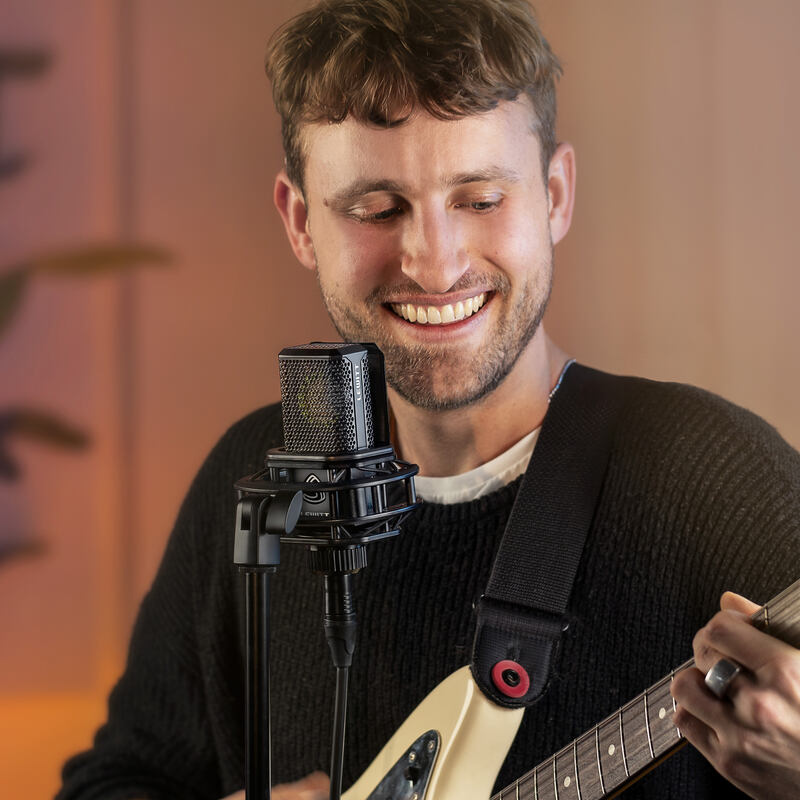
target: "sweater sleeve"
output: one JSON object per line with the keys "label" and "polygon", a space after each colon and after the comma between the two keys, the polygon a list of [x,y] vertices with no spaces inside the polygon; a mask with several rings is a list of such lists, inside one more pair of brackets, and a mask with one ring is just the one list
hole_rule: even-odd
{"label": "sweater sleeve", "polygon": [[[154,582],[141,604],[131,640],[125,671],[109,697],[107,722],[97,732],[92,748],[70,759],[63,769],[63,786],[55,800],[146,798],[154,800],[216,800],[230,791],[230,778],[220,766],[219,739],[238,735],[236,708],[221,722],[215,712],[216,698],[210,697],[209,680],[215,687],[225,682],[216,663],[209,664],[208,650],[218,655],[215,643],[227,637],[218,635],[217,628],[238,630],[233,601],[236,577],[231,548],[234,522],[234,480],[257,469],[265,451],[265,427],[254,414],[234,426],[214,449],[196,477],[182,505]],[[229,674],[237,672],[237,653],[229,653],[224,661]],[[219,725],[227,726],[227,735],[220,738]],[[239,773],[242,765],[234,765],[229,772]]]}

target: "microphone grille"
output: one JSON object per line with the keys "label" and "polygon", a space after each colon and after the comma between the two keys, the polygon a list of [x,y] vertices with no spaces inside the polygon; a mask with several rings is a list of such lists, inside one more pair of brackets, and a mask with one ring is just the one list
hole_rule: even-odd
{"label": "microphone grille", "polygon": [[307,345],[300,348],[288,348],[282,352],[279,362],[285,449],[289,452],[336,454],[351,452],[374,445],[374,433],[371,413],[364,413],[370,409],[370,392],[366,352],[349,353],[344,357],[330,345],[313,347]]}

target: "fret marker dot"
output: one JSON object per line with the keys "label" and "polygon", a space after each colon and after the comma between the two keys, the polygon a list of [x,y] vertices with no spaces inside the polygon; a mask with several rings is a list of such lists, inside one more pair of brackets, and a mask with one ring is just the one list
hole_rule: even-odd
{"label": "fret marker dot", "polygon": [[569,787],[571,783],[571,780],[569,776],[566,776],[564,780],[564,785],[565,787]]}
{"label": "fret marker dot", "polygon": [[666,709],[662,707],[659,711],[659,719],[664,719],[666,715]]}
{"label": "fret marker dot", "polygon": [[608,749],[608,754],[611,756],[615,755],[614,754],[616,749],[614,744],[611,744]]}

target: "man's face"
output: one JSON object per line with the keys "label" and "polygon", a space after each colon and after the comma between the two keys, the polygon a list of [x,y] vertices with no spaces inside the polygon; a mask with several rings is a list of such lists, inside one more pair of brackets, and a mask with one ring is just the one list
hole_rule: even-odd
{"label": "man's face", "polygon": [[527,101],[507,102],[490,112],[453,121],[437,120],[424,113],[415,114],[404,124],[387,130],[368,127],[349,119],[338,125],[313,125],[305,130],[307,230],[313,245],[313,258],[326,307],[340,335],[348,341],[376,341],[386,357],[387,381],[400,395],[419,407],[434,409],[458,408],[476,401],[496,387],[511,370],[537,330],[549,296],[552,274],[552,246],[547,189],[541,173],[539,147]]}

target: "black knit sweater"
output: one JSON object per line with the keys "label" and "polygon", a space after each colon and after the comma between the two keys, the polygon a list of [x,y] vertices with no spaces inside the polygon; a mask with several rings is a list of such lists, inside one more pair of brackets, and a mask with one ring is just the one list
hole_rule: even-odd
{"label": "black knit sweater", "polygon": [[[800,576],[800,456],[759,418],[699,389],[625,378],[626,407],[613,444],[609,466],[576,580],[569,611],[571,618],[549,692],[527,714],[497,783],[501,787],[544,759],[691,656],[691,636],[716,611],[720,592],[730,588],[762,603]],[[215,800],[243,787],[244,609],[242,579],[231,562],[236,479],[261,469],[266,449],[282,444],[280,408],[272,406],[253,413],[232,427],[208,457],[184,502],[153,587],[142,603],[125,672],[110,698],[108,722],[98,733],[93,749],[68,761],[58,800],[145,797]],[[519,481],[473,502],[454,505],[422,504],[398,537],[372,546],[369,567],[354,580],[360,627],[351,681],[345,783],[354,781],[417,703],[451,672],[468,662],[474,627],[472,603],[482,593]],[[302,549],[284,546],[272,598],[272,695],[273,779],[281,783],[328,766],[333,676],[321,625],[321,585],[306,567]],[[625,798],[715,798],[740,796],[688,747],[627,791]]]}

